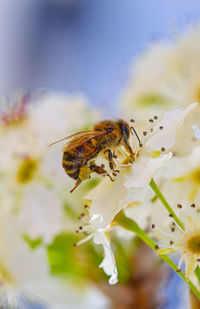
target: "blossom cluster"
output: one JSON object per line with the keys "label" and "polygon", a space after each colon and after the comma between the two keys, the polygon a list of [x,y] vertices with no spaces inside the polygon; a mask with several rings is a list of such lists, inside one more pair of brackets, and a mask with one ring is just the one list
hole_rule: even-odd
{"label": "blossom cluster", "polygon": [[[26,308],[25,303],[34,300],[46,304],[52,308],[57,305],[64,309],[67,301],[66,283],[70,279],[82,278],[89,282],[108,280],[109,284],[118,283],[120,265],[118,261],[119,251],[115,248],[113,238],[122,244],[139,235],[135,229],[135,234],[121,227],[117,218],[121,213],[143,231],[142,237],[150,237],[156,244],[154,250],[161,257],[167,254],[178,253],[180,257],[176,272],[180,273],[183,262],[185,262],[185,280],[196,282],[196,271],[200,265],[200,141],[199,74],[200,70],[199,53],[199,28],[192,30],[172,44],[166,42],[152,45],[150,49],[140,57],[128,86],[123,92],[120,104],[121,116],[132,128],[129,144],[132,150],[131,156],[122,145],[110,150],[114,152],[113,158],[114,170],[106,157],[100,153],[91,160],[107,172],[101,175],[93,173],[70,194],[70,190],[74,187],[74,180],[66,174],[62,166],[62,148],[67,137],[76,133],[90,130],[95,123],[105,118],[97,110],[90,108],[84,95],[67,95],[55,93],[40,93],[29,95],[20,92],[1,103],[4,107],[0,113],[0,203],[0,307]],[[128,267],[128,257],[121,257]],[[108,173],[111,177],[104,177]],[[58,139],[64,142],[57,143]]]}

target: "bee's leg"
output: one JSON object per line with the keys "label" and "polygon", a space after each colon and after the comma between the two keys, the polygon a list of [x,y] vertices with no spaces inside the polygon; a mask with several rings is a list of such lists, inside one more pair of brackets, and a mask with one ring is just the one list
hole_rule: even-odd
{"label": "bee's leg", "polygon": [[109,149],[107,149],[104,153],[108,152],[108,156],[107,154],[106,159],[108,160],[109,166],[112,171],[116,173],[116,172],[119,173],[120,171],[115,169],[116,165],[113,159],[115,156],[113,155],[111,150]]}
{"label": "bee's leg", "polygon": [[71,193],[79,186],[82,181],[79,177],[76,181],[75,185],[72,189],[71,191],[70,189],[70,193]]}
{"label": "bee's leg", "polygon": [[84,165],[80,170],[78,179],[76,181],[74,188],[70,191],[71,193],[79,186],[81,182],[90,178],[91,171],[89,167],[86,165]]}
{"label": "bee's leg", "polygon": [[114,180],[106,170],[105,170],[103,165],[101,166],[96,165],[96,163],[95,162],[91,162],[89,166],[89,167],[92,173],[93,172],[94,172],[98,174],[98,175],[107,176],[108,176],[113,183]]}

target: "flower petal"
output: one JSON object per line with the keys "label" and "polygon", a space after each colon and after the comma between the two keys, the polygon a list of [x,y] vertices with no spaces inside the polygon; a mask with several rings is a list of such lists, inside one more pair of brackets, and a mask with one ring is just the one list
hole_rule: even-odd
{"label": "flower petal", "polygon": [[106,228],[116,215],[122,208],[126,206],[126,201],[129,196],[129,189],[124,186],[124,175],[127,171],[127,168],[120,172],[120,173],[116,178],[114,182],[112,182],[108,179],[102,182],[95,188],[85,196],[85,199],[92,201],[89,214],[91,219],[90,223],[91,223],[92,228],[96,229],[99,228]]}
{"label": "flower petal", "polygon": [[193,125],[192,128],[194,132],[195,138],[200,139],[200,129],[195,125]]}
{"label": "flower petal", "polygon": [[118,279],[118,273],[117,271],[115,258],[110,245],[109,241],[106,236],[104,232],[105,231],[97,231],[94,235],[94,243],[103,245],[104,251],[104,258],[102,262],[99,266],[101,268],[103,268],[104,272],[109,276],[111,276],[109,280],[110,285],[111,284],[113,284],[117,283]]}
{"label": "flower petal", "polygon": [[150,183],[151,179],[157,170],[163,165],[165,161],[170,159],[172,157],[172,153],[170,153],[166,155],[160,155],[160,156],[156,158],[146,157],[141,157],[133,164],[132,169],[131,175],[127,176],[126,175],[127,180],[125,183],[126,188],[135,187],[144,187],[148,185]]}
{"label": "flower petal", "polygon": [[186,276],[186,280],[189,280],[192,273],[197,265],[197,262],[194,256],[195,255],[190,254],[189,255],[185,257],[185,261],[186,265],[185,270]]}
{"label": "flower petal", "polygon": [[[164,115],[163,120],[154,127],[154,133],[152,137],[147,141],[146,146],[147,146],[153,150],[159,150],[163,147],[168,148],[172,147],[175,142],[176,136],[176,131],[182,126],[184,119],[198,104],[196,103],[192,103],[186,108],[182,111],[177,109],[173,111],[167,112]],[[163,127],[162,131],[159,127]]]}

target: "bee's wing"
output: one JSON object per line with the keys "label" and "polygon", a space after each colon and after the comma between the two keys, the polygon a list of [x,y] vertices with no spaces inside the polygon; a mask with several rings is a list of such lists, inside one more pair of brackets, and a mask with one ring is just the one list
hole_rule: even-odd
{"label": "bee's wing", "polygon": [[80,131],[76,133],[73,134],[61,139],[54,142],[48,145],[48,147],[49,147],[64,140],[70,139],[74,137],[77,137],[90,132],[91,131],[93,130],[86,130],[84,131]]}
{"label": "bee's wing", "polygon": [[102,132],[99,131],[89,130],[89,132],[85,131],[81,136],[77,136],[72,140],[65,144],[62,149],[62,152],[66,152],[64,151],[68,150],[68,152],[71,148],[75,148],[81,145],[83,145],[87,143],[90,140],[97,138],[97,137],[105,135],[111,132],[114,129],[110,129]]}

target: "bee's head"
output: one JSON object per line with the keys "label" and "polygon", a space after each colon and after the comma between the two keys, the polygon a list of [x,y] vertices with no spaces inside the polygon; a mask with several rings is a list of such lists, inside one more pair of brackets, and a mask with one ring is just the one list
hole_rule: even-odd
{"label": "bee's head", "polygon": [[132,156],[133,156],[133,152],[128,140],[130,136],[130,128],[129,124],[125,121],[121,119],[120,118],[117,122],[118,126],[119,125],[121,133],[122,139],[122,143],[123,145],[130,154]]}
{"label": "bee's head", "polygon": [[129,124],[125,121],[121,119],[120,118],[117,122],[118,126],[119,125],[123,139],[124,139],[128,140],[130,136],[130,128]]}

